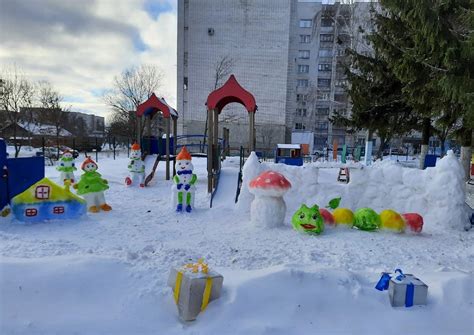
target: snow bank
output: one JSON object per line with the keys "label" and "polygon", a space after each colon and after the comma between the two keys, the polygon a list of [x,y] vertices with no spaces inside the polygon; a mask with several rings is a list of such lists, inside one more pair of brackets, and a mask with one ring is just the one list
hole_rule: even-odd
{"label": "snow bank", "polygon": [[[400,213],[416,212],[422,215],[425,221],[424,230],[449,228],[462,229],[467,217],[464,204],[464,194],[463,169],[451,150],[447,155],[437,163],[436,167],[423,170],[407,168],[391,160],[378,161],[369,167],[354,166],[350,170],[350,184],[336,183],[338,169],[324,169],[326,165],[319,163],[306,165],[302,167],[289,166],[282,164],[264,163],[259,165],[260,170],[272,169],[285,175],[290,181],[293,187],[285,196],[288,209],[287,215],[291,215],[303,202],[309,205],[317,204],[324,207],[331,198],[342,196],[342,201],[340,207],[347,207],[353,210],[364,207],[369,207],[379,212],[385,209],[392,209]],[[246,172],[253,173],[250,169],[256,165],[253,161],[243,173],[244,181],[241,194],[248,194]],[[245,197],[242,202],[242,208],[248,206],[249,198]]]}
{"label": "snow bank", "polygon": [[469,332],[468,327],[473,312],[471,291],[473,275],[450,272],[418,273],[419,277],[429,285],[428,306],[395,309],[390,306],[387,291],[381,292],[374,289],[380,273],[354,272],[313,267],[281,266],[251,271],[223,270],[224,286],[221,298],[210,303],[205,312],[201,313],[196,322],[184,323],[179,321],[171,290],[161,283],[146,291],[142,287],[149,285],[150,277],[136,272],[131,264],[108,258],[90,256],[76,257],[61,257],[36,260],[20,260],[6,259],[2,266],[4,272],[3,283],[0,287],[3,308],[0,314],[0,331],[5,334],[232,334],[326,334],[330,333],[357,334],[459,334]]}

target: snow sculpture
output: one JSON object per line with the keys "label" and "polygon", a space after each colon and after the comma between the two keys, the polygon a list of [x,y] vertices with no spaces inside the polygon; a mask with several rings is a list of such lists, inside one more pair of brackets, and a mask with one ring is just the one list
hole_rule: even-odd
{"label": "snow sculpture", "polygon": [[380,212],[380,218],[381,224],[380,228],[386,230],[399,233],[403,233],[405,229],[405,222],[402,217],[402,216],[393,210],[389,209],[387,209]]}
{"label": "snow sculpture", "polygon": [[172,268],[168,280],[168,286],[172,287],[174,299],[177,306],[180,318],[185,321],[191,321],[196,319],[199,313],[205,310],[209,302],[220,297],[223,284],[223,276],[209,268],[207,264],[201,259],[196,263],[190,263],[178,268]]}
{"label": "snow sculpture", "polygon": [[374,231],[379,228],[381,223],[379,215],[373,210],[369,208],[361,208],[356,211],[354,215],[354,227],[355,227],[361,230],[370,231]]}
{"label": "snow sculpture", "polygon": [[416,213],[404,213],[406,214],[402,214],[402,216],[405,222],[406,226],[410,232],[419,233],[422,231],[423,225],[424,224],[422,216]]}
{"label": "snow sculpture", "polygon": [[184,200],[186,205],[185,209],[187,213],[191,212],[194,205],[195,184],[197,180],[197,176],[193,172],[192,157],[184,145],[176,158],[176,174],[173,178],[175,185],[172,186],[173,202],[173,207],[176,206],[176,211],[180,213],[183,209],[183,202]]}
{"label": "snow sculpture", "polygon": [[65,150],[62,155],[60,159],[56,168],[60,173],[60,180],[64,183],[66,183],[66,181],[70,181],[70,183],[74,183],[75,182],[74,171],[78,170],[75,166],[74,157],[73,158],[73,153],[68,150]]}
{"label": "snow sculpture", "polygon": [[411,274],[404,274],[401,269],[396,269],[393,274],[384,271],[375,288],[380,291],[388,290],[390,302],[393,307],[411,307],[417,305],[427,305],[427,300],[428,286],[418,278]]}
{"label": "snow sculpture", "polygon": [[84,172],[80,179],[79,183],[73,185],[76,190],[77,188],[77,194],[83,196],[86,200],[89,211],[95,213],[101,210],[106,211],[110,211],[112,208],[105,201],[104,191],[109,188],[107,180],[103,179],[99,173],[97,172],[98,166],[90,157],[87,157],[80,167]]}
{"label": "snow sculpture", "polygon": [[273,227],[282,226],[283,224],[286,212],[286,205],[283,196],[291,186],[291,184],[282,174],[270,170],[262,173],[251,181],[249,185],[249,190],[255,197],[251,204],[251,220],[254,225],[265,227]]}
{"label": "snow sculpture", "polygon": [[81,198],[71,192],[69,188],[70,184],[69,180],[65,180],[65,186],[61,187],[47,178],[43,178],[21,193],[12,198],[11,205],[13,214],[17,220],[27,222],[36,222],[57,219],[72,219],[77,218],[86,213],[86,202]]}
{"label": "snow sculpture", "polygon": [[130,157],[130,161],[128,165],[129,175],[125,180],[126,186],[132,185],[133,182],[138,181],[140,187],[144,187],[145,171],[145,165],[141,157],[141,153],[140,144],[134,143],[131,148]]}
{"label": "snow sculpture", "polygon": [[322,208],[320,208],[319,211],[323,219],[324,223],[325,224],[331,226],[335,226],[335,222],[334,219],[333,214],[326,209]]}
{"label": "snow sculpture", "polygon": [[254,198],[253,194],[249,192],[249,185],[251,181],[259,175],[263,170],[263,165],[259,162],[258,157],[254,151],[252,151],[246,161],[242,169],[242,185],[238,199],[237,208],[242,211],[248,212],[250,208],[252,202]]}
{"label": "snow sculpture", "polygon": [[[306,233],[310,234],[314,234],[318,235],[324,231],[324,226],[323,217],[317,204],[310,208],[303,204],[294,214],[292,217],[292,225],[295,230]],[[326,212],[330,213],[326,209]]]}
{"label": "snow sculpture", "polygon": [[350,209],[346,208],[336,208],[332,214],[335,222],[338,227],[343,227],[352,228],[354,220],[354,215],[352,211]]}

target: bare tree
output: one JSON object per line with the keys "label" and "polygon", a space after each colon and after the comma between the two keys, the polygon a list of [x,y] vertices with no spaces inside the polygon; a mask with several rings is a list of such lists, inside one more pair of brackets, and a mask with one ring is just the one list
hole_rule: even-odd
{"label": "bare tree", "polygon": [[[213,86],[212,90],[215,90],[222,85],[224,80],[232,73],[235,64],[235,60],[228,55],[225,55],[218,59],[214,65]],[[206,117],[204,133],[203,148],[205,147],[208,127],[208,113],[206,113]]]}
{"label": "bare tree", "polygon": [[12,127],[12,134],[13,144],[15,148],[15,157],[18,157],[21,148],[21,144],[18,140],[18,124],[20,120],[20,107],[28,107],[32,106],[34,100],[35,88],[31,82],[27,80],[21,71],[16,65],[8,68],[3,68],[1,72],[0,78],[2,78],[2,91],[0,95],[0,108],[6,111],[8,121]]}
{"label": "bare tree", "polygon": [[40,81],[38,84],[38,99],[40,106],[44,108],[44,111],[40,114],[38,116],[40,122],[50,124],[54,126],[55,130],[56,141],[58,148],[58,158],[59,156],[59,139],[62,131],[67,123],[67,119],[68,117],[67,113],[70,108],[63,108],[61,105],[63,98],[58,91],[56,91],[49,81]]}
{"label": "bare tree", "polygon": [[[118,76],[114,78],[113,88],[107,92],[103,97],[106,104],[112,108],[112,112],[111,121],[119,128],[123,129],[122,133],[132,138],[136,138],[139,120],[136,116],[136,110],[139,104],[143,102],[150,97],[153,92],[158,90],[162,85],[163,77],[163,73],[158,67],[151,65],[143,65],[136,67],[132,67],[125,70]],[[141,133],[145,124],[140,124]]]}

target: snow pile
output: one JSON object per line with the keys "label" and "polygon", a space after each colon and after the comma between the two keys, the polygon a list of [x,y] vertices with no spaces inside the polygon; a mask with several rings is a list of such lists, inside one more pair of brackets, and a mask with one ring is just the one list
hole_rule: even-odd
{"label": "snow pile", "polygon": [[258,157],[254,151],[252,151],[246,161],[242,169],[242,186],[238,200],[237,205],[237,209],[244,212],[248,214],[250,210],[250,206],[255,196],[249,192],[248,186],[251,180],[258,176],[262,172],[265,170],[260,162],[259,163]]}
{"label": "snow pile", "polygon": [[[326,206],[329,200],[335,197],[342,197],[341,207],[346,207],[354,210],[364,207],[369,207],[379,212],[385,209],[392,209],[400,213],[408,213],[413,212],[421,214],[425,221],[424,229],[443,229],[447,228],[462,229],[467,217],[464,205],[464,194],[463,169],[451,150],[447,155],[437,163],[436,167],[423,170],[407,168],[391,160],[377,161],[372,166],[360,168],[358,166],[350,169],[350,184],[337,183],[337,169],[323,169],[324,165],[318,164],[309,164],[302,167],[298,167],[281,164],[265,163],[258,165],[259,169],[267,170],[271,169],[282,173],[291,183],[293,187],[285,196],[288,207],[287,217],[293,213],[301,204]],[[251,168],[257,165],[252,162],[243,173],[243,181],[241,194],[248,194],[248,187],[246,173],[252,173]],[[248,207],[249,197],[243,200],[240,208],[244,209]]]}
{"label": "snow pile", "polygon": [[136,268],[125,262],[103,257],[87,256],[79,257],[61,256],[36,260],[26,259],[22,261],[6,259],[2,266],[4,274],[0,291],[4,308],[0,314],[0,331],[4,334],[227,334],[408,334],[469,334],[468,325],[472,317],[472,276],[463,273],[449,272],[436,272],[426,273],[420,278],[429,285],[427,306],[393,309],[390,305],[387,291],[381,292],[373,288],[381,274],[312,267],[290,266],[276,266],[261,270],[243,271],[223,269],[224,285],[221,297],[211,303],[196,321],[186,324],[179,321],[171,290],[162,282],[158,282],[153,290],[142,289],[154,279],[149,275],[136,272]]}
{"label": "snow pile", "polygon": [[[127,157],[122,155],[116,159],[99,157],[100,172],[110,185],[107,196],[113,207],[113,211],[87,215],[79,220],[59,220],[33,225],[18,224],[12,217],[0,218],[0,334],[316,334],[472,334],[474,237],[474,233],[435,228],[435,223],[459,225],[460,221],[443,222],[432,213],[442,211],[457,211],[453,200],[462,189],[458,179],[457,163],[449,156],[435,168],[424,171],[403,168],[385,161],[367,169],[353,169],[351,184],[337,183],[338,168],[319,168],[309,164],[303,168],[276,164],[260,164],[255,168],[279,170],[294,186],[284,196],[288,208],[284,227],[264,230],[253,226],[248,215],[234,205],[239,159],[234,157],[224,161],[214,206],[210,209],[207,188],[206,158],[192,158],[197,176],[196,207],[192,213],[177,213],[168,207],[171,180],[165,181],[165,165],[162,161],[150,186],[143,189],[125,187]],[[342,206],[360,208],[369,200],[402,211],[422,206],[426,211],[425,229],[421,235],[363,232],[352,229],[328,229],[318,237],[297,233],[290,227],[291,216],[303,202],[325,204],[337,195],[342,195]],[[166,285],[170,269],[201,258],[225,277],[222,297],[211,303],[194,323],[180,323],[171,288]],[[392,271],[396,268],[415,274],[429,286],[427,306],[395,309],[390,306],[388,293],[373,289],[382,271]],[[46,176],[58,182],[60,173],[53,167],[46,167]],[[147,171],[151,169],[154,159],[146,159]],[[444,183],[441,192],[431,187]],[[430,205],[441,208],[428,211]],[[395,199],[389,199],[394,188]],[[414,190],[422,195],[411,195]]]}

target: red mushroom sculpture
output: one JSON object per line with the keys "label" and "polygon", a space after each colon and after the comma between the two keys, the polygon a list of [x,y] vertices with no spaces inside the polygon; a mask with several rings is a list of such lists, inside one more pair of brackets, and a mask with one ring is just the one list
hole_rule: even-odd
{"label": "red mushroom sculpture", "polygon": [[249,185],[249,190],[255,197],[251,205],[251,220],[253,224],[265,227],[275,227],[283,225],[286,212],[286,205],[283,199],[283,195],[291,188],[291,183],[282,174],[270,170],[262,173],[252,180]]}

